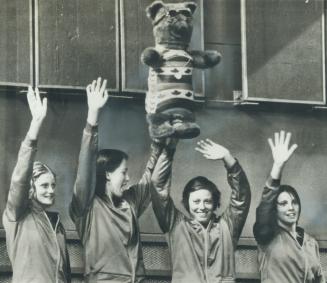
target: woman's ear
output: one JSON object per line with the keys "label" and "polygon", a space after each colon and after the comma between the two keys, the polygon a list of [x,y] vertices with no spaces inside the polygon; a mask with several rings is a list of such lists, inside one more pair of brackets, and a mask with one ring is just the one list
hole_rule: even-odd
{"label": "woman's ear", "polygon": [[110,181],[111,177],[111,174],[108,170],[105,174],[106,176],[106,180],[109,181]]}

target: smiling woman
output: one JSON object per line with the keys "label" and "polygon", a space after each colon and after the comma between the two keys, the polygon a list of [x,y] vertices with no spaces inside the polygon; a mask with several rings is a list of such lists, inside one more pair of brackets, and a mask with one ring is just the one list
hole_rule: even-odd
{"label": "smiling woman", "polygon": [[40,204],[44,209],[49,207],[53,205],[55,201],[55,195],[56,179],[55,175],[51,169],[46,165],[40,162],[36,161],[33,165],[33,173],[32,177],[31,182],[30,196],[34,197]]}
{"label": "smiling woman", "polygon": [[272,139],[267,140],[271,148],[274,161],[271,172],[263,192],[261,201],[256,212],[256,221],[253,229],[254,235],[258,244],[258,257],[262,283],[299,282],[312,283],[325,282],[320,261],[318,244],[314,238],[304,232],[302,228],[297,225],[301,210],[301,204],[299,196],[295,189],[288,185],[280,185],[280,181],[283,169],[285,165],[297,147],[295,143],[289,148],[291,133],[286,133],[282,131],[279,133],[275,133],[274,143]]}
{"label": "smiling woman", "polygon": [[68,253],[66,247],[66,240],[64,227],[61,223],[58,213],[45,211],[52,206],[55,200],[55,192],[56,180],[55,175],[51,169],[46,165],[38,161],[34,161],[36,153],[36,146],[39,132],[47,113],[47,98],[41,99],[37,88],[34,92],[30,86],[27,95],[29,107],[33,118],[32,119],[29,130],[20,148],[16,165],[12,175],[11,183],[6,208],[3,215],[3,223],[6,233],[6,239],[8,252],[13,270],[13,283],[30,282],[40,283],[49,282],[65,283],[70,281],[70,270]]}
{"label": "smiling woman", "polygon": [[235,257],[234,252],[248,213],[251,197],[250,187],[246,175],[238,162],[226,148],[207,139],[206,141],[200,141],[196,150],[203,154],[205,158],[213,160],[223,160],[227,171],[227,178],[232,191],[228,206],[220,218],[214,214],[215,209],[220,206],[220,193],[216,185],[205,177],[199,176],[192,179],[186,184],[183,193],[183,205],[189,214],[184,214],[175,207],[169,192],[172,162],[165,163],[163,168],[156,167],[154,173],[158,170],[168,172],[158,181],[153,180],[152,199],[153,208],[159,224],[163,232],[167,233],[171,253],[172,271],[172,283],[204,282],[235,282]]}
{"label": "smiling woman", "polygon": [[145,272],[139,232],[138,218],[148,206],[150,201],[151,176],[156,180],[163,172],[153,176],[153,171],[157,164],[166,163],[170,155],[160,145],[153,143],[151,154],[143,175],[137,184],[129,185],[128,165],[127,163],[128,157],[126,153],[115,149],[103,149],[98,152],[98,117],[108,98],[106,87],[107,82],[99,78],[87,86],[88,113],[86,126],[83,132],[77,175],[70,209],[70,213],[82,242],[85,261],[85,282],[112,282],[116,283],[131,282],[141,282],[145,276]]}

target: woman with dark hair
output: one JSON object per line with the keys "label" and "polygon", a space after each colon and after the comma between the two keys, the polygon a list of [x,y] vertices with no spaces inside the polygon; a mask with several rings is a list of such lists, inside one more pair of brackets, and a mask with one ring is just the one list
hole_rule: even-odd
{"label": "woman with dark hair", "polygon": [[13,273],[12,283],[39,283],[50,282],[63,283],[70,282],[70,272],[69,259],[65,241],[65,231],[63,226],[60,221],[58,213],[46,211],[55,203],[56,177],[53,171],[46,165],[38,161],[34,161],[37,149],[37,141],[40,129],[46,116],[47,110],[47,98],[41,99],[37,87],[34,91],[30,86],[27,95],[28,103],[32,116],[29,130],[19,150],[17,162],[12,175],[7,204],[3,216],[3,223],[6,233],[7,250],[12,265]]}
{"label": "woman with dark hair", "polygon": [[172,162],[163,163],[163,167],[157,166],[154,171],[165,172],[167,174],[161,174],[159,180],[153,180],[154,187],[151,191],[153,208],[159,224],[163,232],[167,234],[172,266],[172,283],[186,283],[195,282],[199,283],[218,282],[235,282],[235,258],[234,253],[249,210],[251,195],[249,184],[245,174],[238,162],[226,148],[207,139],[206,141],[200,141],[196,150],[203,154],[205,158],[212,160],[222,160],[227,170],[227,180],[232,190],[229,205],[220,217],[215,214],[216,207],[220,207],[220,193],[216,185],[205,177],[201,176],[194,178],[187,183],[183,192],[183,204],[188,214],[183,213],[177,209],[169,195]]}
{"label": "woman with dark hair", "polygon": [[[127,161],[128,157],[123,151],[108,149],[98,150],[98,117],[101,109],[105,104],[108,98],[108,94],[106,90],[106,80],[102,81],[99,77],[98,80],[87,86],[88,113],[86,126],[83,133],[77,175],[70,210],[71,216],[75,224],[84,249],[85,269],[85,282],[125,282],[141,282],[144,278],[145,274],[138,223],[138,218],[148,206],[150,201],[150,195],[151,177],[154,167],[158,164],[167,162],[170,155],[167,150],[155,144],[152,145],[152,152],[141,180],[135,185],[129,186],[129,181]],[[157,176],[152,176],[155,181]],[[158,170],[156,174],[161,174]]]}
{"label": "woman with dark hair", "polygon": [[268,179],[264,188],[261,201],[256,211],[256,221],[253,228],[254,235],[258,245],[258,257],[261,276],[261,282],[273,283],[288,282],[300,283],[301,282],[310,283],[325,282],[320,261],[318,244],[315,239],[307,234],[302,228],[298,226],[298,222],[301,210],[301,204],[299,196],[296,190],[292,187],[288,185],[280,185],[281,175],[285,165],[297,147],[295,143],[289,148],[291,137],[291,133],[285,134],[284,130],[279,133],[275,133],[274,142],[270,137],[268,140],[271,149],[274,162]]}

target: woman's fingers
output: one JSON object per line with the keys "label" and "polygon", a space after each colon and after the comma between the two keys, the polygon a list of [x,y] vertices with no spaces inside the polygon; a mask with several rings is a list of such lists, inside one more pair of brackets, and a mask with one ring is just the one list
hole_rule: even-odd
{"label": "woman's fingers", "polygon": [[88,84],[86,88],[87,94],[89,95],[91,93],[92,89],[92,84]]}
{"label": "woman's fingers", "polygon": [[91,92],[94,92],[96,84],[97,81],[95,80],[93,80],[91,86]]}
{"label": "woman's fingers", "polygon": [[289,150],[289,156],[291,156],[297,148],[299,146],[297,144],[293,144]]}
{"label": "woman's fingers", "polygon": [[106,89],[107,84],[107,80],[105,79],[102,83],[100,91],[100,93],[104,95],[104,93]]}
{"label": "woman's fingers", "polygon": [[98,92],[99,92],[101,85],[101,77],[98,77],[98,78],[96,82],[95,91]]}
{"label": "woman's fingers", "polygon": [[274,144],[272,138],[268,138],[268,143],[272,151],[273,151],[274,148]]}
{"label": "woman's fingers", "polygon": [[44,114],[48,113],[47,112],[47,102],[48,102],[47,98],[43,98],[42,103]]}
{"label": "woman's fingers", "polygon": [[289,132],[287,132],[285,140],[285,142],[284,142],[287,147],[288,147],[289,144],[291,139],[292,134]]}
{"label": "woman's fingers", "polygon": [[31,108],[33,106],[35,101],[35,97],[34,92],[31,86],[28,87],[27,97],[28,103]]}
{"label": "woman's fingers", "polygon": [[279,136],[279,142],[281,145],[285,144],[285,131],[283,130],[281,130]]}
{"label": "woman's fingers", "polygon": [[108,91],[109,90],[105,90],[104,93],[104,99],[107,100],[109,96]]}

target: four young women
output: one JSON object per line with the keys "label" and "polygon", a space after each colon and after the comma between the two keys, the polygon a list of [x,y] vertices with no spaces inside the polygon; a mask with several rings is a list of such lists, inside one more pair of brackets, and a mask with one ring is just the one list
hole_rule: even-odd
{"label": "four young women", "polygon": [[[210,140],[200,141],[195,149],[207,159],[223,161],[227,172],[227,179],[231,189],[231,196],[226,210],[218,217],[215,212],[221,203],[220,192],[213,182],[202,176],[191,179],[184,188],[182,200],[186,213],[179,211],[170,197],[172,162],[177,143],[176,138],[152,142],[150,156],[143,175],[137,184],[129,185],[128,164],[128,155],[120,150],[110,149],[98,150],[98,125],[99,115],[108,98],[106,83],[99,78],[87,86],[88,115],[82,138],[77,174],[70,208],[70,212],[83,246],[86,282],[142,282],[145,275],[138,219],[152,200],[153,209],[162,231],[167,234],[172,266],[172,282],[180,283],[187,282],[207,283],[220,282],[235,282],[235,251],[250,207],[251,195],[249,183],[241,166],[226,148]],[[27,96],[32,118],[29,130],[21,146],[11,182],[6,209],[3,215],[3,222],[6,233],[7,248],[13,269],[13,282],[70,282],[70,269],[64,229],[57,214],[46,210],[54,203],[55,196],[56,176],[48,166],[35,160],[36,146],[39,132],[47,111],[47,99],[41,99],[38,91],[30,87]],[[317,242],[297,225],[301,209],[300,199],[295,189],[287,185],[280,185],[281,173],[286,163],[298,145],[289,146],[291,135],[282,131],[269,140],[274,162],[259,205],[257,209],[254,236],[258,243],[259,264],[262,282],[324,282]]]}

